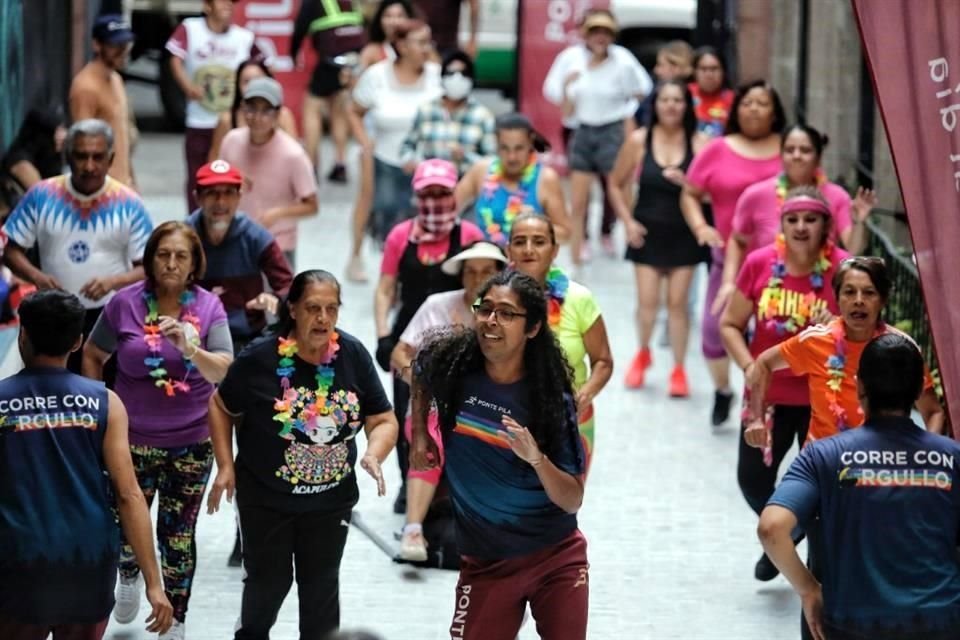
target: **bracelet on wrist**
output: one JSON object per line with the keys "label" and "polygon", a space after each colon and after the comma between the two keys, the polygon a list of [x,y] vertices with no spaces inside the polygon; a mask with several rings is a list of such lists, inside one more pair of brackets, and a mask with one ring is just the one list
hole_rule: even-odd
{"label": "bracelet on wrist", "polygon": [[539,466],[543,463],[545,459],[545,455],[541,453],[541,456],[535,461],[529,461],[530,465],[535,468]]}
{"label": "bracelet on wrist", "polygon": [[200,350],[198,346],[188,342],[188,346],[193,346],[193,350],[192,353],[188,354],[184,351],[183,357],[187,360],[192,361],[199,351]]}

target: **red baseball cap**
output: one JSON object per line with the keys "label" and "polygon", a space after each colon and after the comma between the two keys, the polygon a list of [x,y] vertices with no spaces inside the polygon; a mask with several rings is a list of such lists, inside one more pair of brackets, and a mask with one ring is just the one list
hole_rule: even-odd
{"label": "red baseball cap", "polygon": [[197,171],[196,178],[196,186],[229,185],[234,185],[241,186],[243,183],[243,175],[239,170],[223,160],[217,160],[204,165]]}

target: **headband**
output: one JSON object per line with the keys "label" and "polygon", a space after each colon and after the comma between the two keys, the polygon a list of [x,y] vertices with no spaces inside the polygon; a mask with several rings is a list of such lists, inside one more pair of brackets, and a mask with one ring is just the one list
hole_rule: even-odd
{"label": "headband", "polygon": [[781,216],[791,213],[806,211],[819,213],[827,217],[831,217],[832,213],[829,207],[820,199],[808,196],[798,196],[789,199],[784,202],[781,211]]}

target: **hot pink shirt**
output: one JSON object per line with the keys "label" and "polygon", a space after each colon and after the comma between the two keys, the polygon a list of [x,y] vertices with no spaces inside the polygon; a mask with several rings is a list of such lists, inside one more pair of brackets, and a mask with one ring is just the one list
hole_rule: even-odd
{"label": "hot pink shirt", "polygon": [[[414,219],[409,219],[398,224],[390,231],[385,241],[380,274],[396,276],[399,271],[400,261],[407,246]],[[434,265],[447,259],[450,243],[448,238],[434,242],[420,243],[417,248],[418,258],[426,265]],[[473,222],[460,220],[461,248],[473,243],[484,239],[483,233]]]}
{"label": "hot pink shirt", "polygon": [[[737,202],[732,225],[733,232],[749,238],[748,252],[773,243],[781,228],[781,217],[776,192],[778,175],[747,187]],[[836,242],[839,235],[852,227],[851,212],[851,198],[843,188],[831,182],[826,182],[820,186],[820,190],[828,202],[833,216],[832,239]]]}
{"label": "hot pink shirt", "polygon": [[746,188],[757,182],[778,174],[783,166],[779,154],[763,159],[752,159],[741,156],[732,149],[725,138],[718,138],[708,143],[694,158],[687,172],[687,180],[695,187],[707,193],[711,197],[714,219],[714,225],[724,240],[728,239],[731,233],[735,207],[738,199]]}
{"label": "hot pink shirt", "polygon": [[[274,207],[291,205],[317,193],[317,186],[311,162],[299,142],[279,128],[265,145],[255,145],[250,142],[249,128],[241,127],[231,131],[224,137],[220,151],[220,158],[232,164],[242,171],[245,181],[238,209],[259,223],[264,212]],[[285,219],[272,224],[268,229],[274,236],[283,251],[294,251],[297,244],[297,220]]]}
{"label": "hot pink shirt", "polygon": [[[768,285],[777,256],[775,247],[771,244],[754,251],[748,255],[738,275],[736,287],[754,306],[755,331],[749,347],[752,356],[757,357],[767,349],[788,339],[813,323],[811,319],[825,309],[836,315],[839,311],[831,284],[833,276],[841,261],[850,255],[841,249],[834,248],[831,255],[831,267],[823,275],[823,285],[818,292],[814,290],[809,276],[794,276],[787,274],[783,279],[782,290],[779,301],[772,297],[776,289],[771,289]],[[809,405],[809,394],[806,378],[792,374],[789,369],[774,372],[765,403],[798,406]],[[793,317],[793,326],[784,326]]]}

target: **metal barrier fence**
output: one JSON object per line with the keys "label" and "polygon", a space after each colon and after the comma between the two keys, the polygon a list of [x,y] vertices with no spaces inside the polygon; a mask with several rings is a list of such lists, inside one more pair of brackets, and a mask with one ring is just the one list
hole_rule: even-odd
{"label": "metal barrier fence", "polygon": [[865,254],[883,258],[893,283],[891,294],[884,313],[885,321],[908,334],[918,343],[927,364],[934,378],[937,394],[942,398],[942,390],[933,338],[911,246],[899,247],[879,224],[879,217],[894,219],[893,225],[902,225],[905,232],[907,224],[892,212],[881,210],[874,210],[874,214],[869,217],[866,223],[870,233],[870,239]]}

